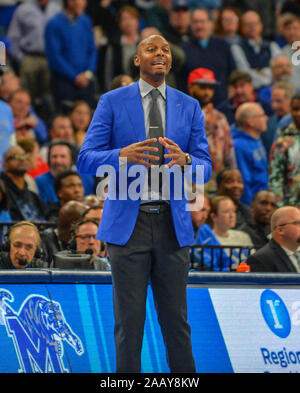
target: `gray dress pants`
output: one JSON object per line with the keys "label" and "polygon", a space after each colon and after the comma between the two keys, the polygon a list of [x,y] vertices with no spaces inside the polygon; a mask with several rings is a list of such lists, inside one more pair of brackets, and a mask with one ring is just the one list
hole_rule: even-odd
{"label": "gray dress pants", "polygon": [[190,264],[188,247],[180,247],[176,238],[169,206],[165,203],[159,213],[147,213],[140,211],[133,234],[125,246],[108,244],[108,250],[112,271],[115,325],[116,365],[116,372],[136,373],[141,371],[141,352],[146,312],[146,300],[148,283],[151,283],[157,313],[166,349],[168,364],[171,372],[179,372],[184,373],[195,372],[195,366],[192,351],[190,333],[190,327],[187,321],[186,289],[187,279]]}

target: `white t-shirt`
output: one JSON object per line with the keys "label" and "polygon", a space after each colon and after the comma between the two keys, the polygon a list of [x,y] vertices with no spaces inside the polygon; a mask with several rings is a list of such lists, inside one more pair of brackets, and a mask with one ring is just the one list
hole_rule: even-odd
{"label": "white t-shirt", "polygon": [[220,243],[222,245],[235,246],[240,247],[242,246],[249,247],[253,246],[252,240],[248,234],[244,232],[239,230],[234,230],[232,229],[228,231],[229,236],[227,237],[222,237],[214,233],[216,238]]}

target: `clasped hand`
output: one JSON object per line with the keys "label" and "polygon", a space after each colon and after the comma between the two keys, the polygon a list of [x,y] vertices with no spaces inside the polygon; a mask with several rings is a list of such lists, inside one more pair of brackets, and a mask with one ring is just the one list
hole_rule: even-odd
{"label": "clasped hand", "polygon": [[[132,163],[141,164],[149,167],[155,164],[149,162],[150,160],[155,161],[159,160],[158,155],[150,154],[158,151],[158,147],[151,146],[151,144],[157,142],[157,138],[152,138],[146,140],[129,145],[121,150],[119,155],[120,159],[121,157],[127,158],[127,163]],[[165,166],[170,167],[176,164],[182,166],[186,164],[186,159],[185,154],[177,144],[171,140],[165,137],[160,137],[158,141],[168,150],[168,154],[164,154],[164,158],[169,158],[172,160]]]}

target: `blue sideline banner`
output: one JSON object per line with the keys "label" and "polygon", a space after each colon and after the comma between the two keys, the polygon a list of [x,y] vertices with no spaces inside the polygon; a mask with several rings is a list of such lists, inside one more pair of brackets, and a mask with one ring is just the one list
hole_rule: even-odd
{"label": "blue sideline banner", "polygon": [[[0,373],[113,373],[115,369],[115,351],[113,333],[113,319],[112,286],[108,284],[50,283],[34,284],[8,284],[0,283]],[[265,289],[261,288],[203,288],[191,285],[188,289],[188,317],[192,332],[193,349],[198,373],[293,372],[300,372],[300,290],[295,288],[290,289],[280,288]],[[164,373],[169,371],[167,364],[163,342],[155,311],[151,289],[149,288],[145,332],[142,355],[142,373]]]}

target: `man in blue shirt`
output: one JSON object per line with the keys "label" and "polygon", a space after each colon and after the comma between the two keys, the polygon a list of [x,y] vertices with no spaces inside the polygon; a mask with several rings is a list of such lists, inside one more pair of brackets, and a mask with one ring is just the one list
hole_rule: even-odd
{"label": "man in blue shirt", "polygon": [[[74,159],[73,154],[72,145],[65,141],[58,140],[54,140],[49,146],[48,155],[48,163],[51,170],[41,175],[37,176],[35,180],[38,187],[39,192],[40,196],[45,203],[58,202],[59,200],[54,188],[54,180],[57,175],[63,172],[71,169]],[[94,194],[95,190],[95,177],[88,175],[82,175],[81,177],[85,191],[85,195]]]}
{"label": "man in blue shirt", "polygon": [[267,120],[268,118],[260,104],[254,103],[245,103],[240,105],[236,113],[236,125],[232,127],[232,134],[236,157],[237,165],[242,175],[244,184],[244,192],[242,196],[241,201],[249,205],[252,201],[255,194],[259,191],[264,189],[268,189],[268,163],[265,149],[261,141],[260,136],[267,128]]}
{"label": "man in blue shirt", "polygon": [[55,101],[59,109],[62,101],[73,101],[81,99],[87,101],[92,108],[95,106],[94,97],[94,89],[93,74],[96,68],[97,60],[97,53],[93,33],[91,20],[84,12],[86,5],[86,0],[75,1],[64,0],[64,11],[51,18],[46,26],[45,35],[45,40],[46,54],[51,74],[51,86]]}

